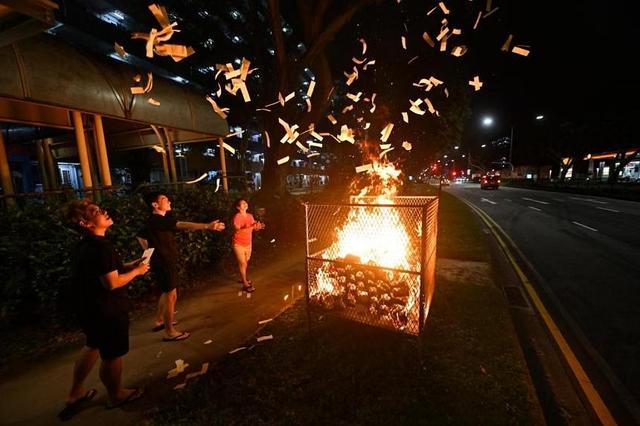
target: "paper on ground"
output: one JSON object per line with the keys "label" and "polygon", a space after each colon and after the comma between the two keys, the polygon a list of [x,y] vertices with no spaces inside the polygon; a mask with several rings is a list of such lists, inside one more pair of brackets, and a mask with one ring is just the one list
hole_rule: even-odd
{"label": "paper on ground", "polygon": [[257,342],[260,342],[268,340],[272,340],[273,339],[273,335],[265,335],[267,336],[263,336],[256,338]]}
{"label": "paper on ground", "polygon": [[242,346],[244,347],[239,347],[235,349],[231,350],[233,351],[228,352],[229,354],[233,354],[246,349],[246,347]]}
{"label": "paper on ground", "polygon": [[261,325],[265,324],[269,322],[273,321],[273,318],[269,318],[269,319],[259,321],[258,324]]}

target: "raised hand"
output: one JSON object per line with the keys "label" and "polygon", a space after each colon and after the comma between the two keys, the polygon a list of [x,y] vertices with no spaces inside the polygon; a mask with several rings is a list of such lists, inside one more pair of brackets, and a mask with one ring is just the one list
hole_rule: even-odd
{"label": "raised hand", "polygon": [[224,223],[219,221],[220,220],[214,220],[208,224],[208,229],[215,231],[221,231],[225,229],[225,225]]}

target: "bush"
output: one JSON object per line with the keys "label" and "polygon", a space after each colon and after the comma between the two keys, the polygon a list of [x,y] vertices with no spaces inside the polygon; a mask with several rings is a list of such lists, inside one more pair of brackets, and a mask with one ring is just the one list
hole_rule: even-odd
{"label": "bush", "polygon": [[[41,201],[28,204],[21,209],[0,211],[0,297],[0,320],[3,327],[22,322],[31,323],[44,320],[58,322],[67,321],[72,311],[70,253],[81,236],[64,226],[60,212],[62,203],[54,201]],[[99,204],[109,211],[115,223],[107,234],[113,241],[123,261],[129,261],[141,256],[142,250],[134,238],[150,213],[139,194],[126,196],[107,198]],[[183,284],[187,285],[192,273],[205,267],[214,267],[229,251],[229,231],[223,234],[210,232],[178,232],[178,240],[180,251],[180,276]],[[179,220],[200,222],[223,219],[226,223],[232,208],[232,200],[227,196],[215,192],[210,187],[200,186],[169,193],[175,215]],[[130,286],[130,297],[136,300],[149,293],[153,287],[151,277],[147,276]]]}

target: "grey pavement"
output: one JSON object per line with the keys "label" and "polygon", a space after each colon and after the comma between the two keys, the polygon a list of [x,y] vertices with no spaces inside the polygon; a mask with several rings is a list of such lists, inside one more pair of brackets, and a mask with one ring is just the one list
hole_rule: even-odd
{"label": "grey pavement", "polygon": [[[180,322],[179,328],[193,333],[189,339],[179,342],[162,342],[162,332],[154,333],[150,331],[154,315],[149,314],[132,321],[130,332],[130,351],[124,359],[124,386],[145,386],[146,394],[142,399],[121,408],[106,410],[106,392],[98,377],[98,363],[92,372],[87,383],[87,388],[95,387],[99,393],[89,407],[64,424],[73,425],[108,425],[139,424],[147,416],[172,399],[174,385],[184,382],[185,373],[173,379],[166,379],[167,372],[175,367],[175,360],[182,359],[190,365],[185,372],[199,371],[204,362],[212,363],[243,343],[259,329],[258,321],[274,317],[304,294],[297,287],[304,282],[304,252],[290,252],[285,258],[250,273],[257,291],[249,298],[243,293],[239,296],[239,286],[234,277],[212,276],[205,287],[192,293],[183,300],[178,300],[176,317]],[[37,363],[27,370],[9,372],[0,382],[0,425],[40,425],[63,424],[55,417],[62,407],[70,384],[73,365],[79,347],[75,347]]]}

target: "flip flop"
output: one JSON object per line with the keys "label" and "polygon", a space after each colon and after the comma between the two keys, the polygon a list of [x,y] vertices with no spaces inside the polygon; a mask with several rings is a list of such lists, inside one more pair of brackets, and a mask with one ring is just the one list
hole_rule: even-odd
{"label": "flip flop", "polygon": [[97,389],[90,389],[84,396],[71,403],[67,403],[62,411],[58,414],[58,418],[63,421],[69,420],[76,414],[88,403],[97,395]]}
{"label": "flip flop", "polygon": [[243,292],[244,291],[248,293],[251,293],[255,291],[256,290],[254,286],[253,288],[253,285],[249,284],[251,285],[241,287]]}
{"label": "flip flop", "polygon": [[144,394],[144,388],[142,387],[137,387],[139,388],[135,388],[133,392],[123,400],[118,403],[112,405],[108,405],[105,407],[109,410],[110,410],[121,407],[129,403],[137,400],[141,398]]}
{"label": "flip flop", "polygon": [[185,340],[190,337],[190,333],[186,332],[182,332],[181,334],[171,337],[165,336],[164,338],[163,336],[163,341],[168,342],[178,341]]}
{"label": "flip flop", "polygon": [[[165,325],[164,324],[154,326],[151,330],[153,331],[151,332],[157,332],[165,329]],[[178,321],[173,321],[172,325],[177,325],[178,323]]]}

